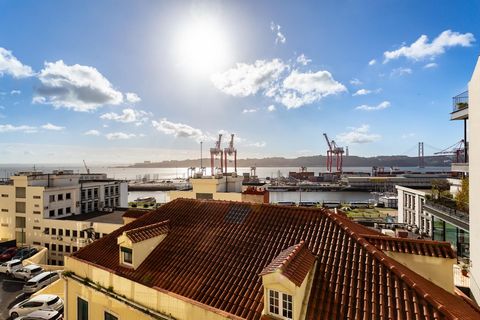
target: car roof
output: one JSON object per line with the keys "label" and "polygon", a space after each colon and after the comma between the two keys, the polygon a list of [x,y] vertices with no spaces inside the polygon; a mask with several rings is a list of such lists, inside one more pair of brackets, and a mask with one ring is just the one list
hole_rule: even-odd
{"label": "car roof", "polygon": [[6,262],[9,264],[13,264],[14,263],[21,262],[21,260],[19,259],[14,259]]}
{"label": "car roof", "polygon": [[28,301],[41,302],[51,301],[52,300],[58,297],[57,295],[47,294],[42,294],[35,296],[29,299]]}
{"label": "car roof", "polygon": [[37,275],[28,281],[29,282],[35,282],[42,279],[47,275],[51,273],[56,273],[53,271],[45,271]]}
{"label": "car roof", "polygon": [[28,265],[23,268],[27,269],[30,269],[41,268],[41,266],[33,264],[29,265]]}

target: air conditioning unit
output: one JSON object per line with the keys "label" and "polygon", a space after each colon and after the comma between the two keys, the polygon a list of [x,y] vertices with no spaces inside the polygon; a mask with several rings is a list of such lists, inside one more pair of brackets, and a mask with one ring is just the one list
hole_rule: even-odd
{"label": "air conditioning unit", "polygon": [[52,236],[51,238],[52,240],[56,240],[58,238],[56,236]]}
{"label": "air conditioning unit", "polygon": [[64,239],[61,237],[57,237],[57,240],[62,241]]}

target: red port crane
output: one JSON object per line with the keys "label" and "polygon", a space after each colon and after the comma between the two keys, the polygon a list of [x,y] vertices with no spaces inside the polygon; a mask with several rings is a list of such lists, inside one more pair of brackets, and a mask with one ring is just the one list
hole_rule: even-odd
{"label": "red port crane", "polygon": [[441,151],[433,153],[436,155],[450,155],[454,156],[453,162],[458,163],[463,163],[467,161],[466,152],[466,147],[464,139],[463,139],[451,146]]}
{"label": "red port crane", "polygon": [[218,140],[217,140],[214,148],[210,148],[211,162],[211,172],[212,176],[214,176],[216,172],[215,171],[215,157],[219,155],[220,155],[220,172],[224,173],[223,172],[223,152],[221,148],[221,144],[222,134],[219,134],[219,136]]}
{"label": "red port crane", "polygon": [[327,166],[327,170],[328,172],[332,172],[333,162],[333,158],[335,155],[336,172],[342,172],[343,168],[343,160],[344,148],[342,147],[337,146],[336,142],[333,140],[330,141],[327,134],[323,133],[324,136],[328,146],[327,155],[327,160],[326,162]]}
{"label": "red port crane", "polygon": [[231,139],[228,147],[224,149],[224,155],[225,173],[229,172],[228,171],[227,169],[228,165],[228,156],[234,156],[234,172],[237,173],[237,150],[238,149],[234,148],[234,134],[231,134]]}

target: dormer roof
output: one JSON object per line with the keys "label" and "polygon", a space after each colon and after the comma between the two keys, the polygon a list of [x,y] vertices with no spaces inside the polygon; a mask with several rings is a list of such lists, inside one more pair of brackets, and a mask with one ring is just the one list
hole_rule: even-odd
{"label": "dormer roof", "polygon": [[170,229],[169,224],[170,220],[166,220],[160,222],[132,229],[125,232],[125,234],[132,243],[136,243],[147,240],[151,238],[159,236],[168,233]]}
{"label": "dormer roof", "polygon": [[315,256],[308,249],[303,240],[301,242],[295,245],[291,246],[284,250],[267,265],[259,275],[264,275],[278,271],[297,286],[301,286],[306,276],[313,266],[315,261]]}

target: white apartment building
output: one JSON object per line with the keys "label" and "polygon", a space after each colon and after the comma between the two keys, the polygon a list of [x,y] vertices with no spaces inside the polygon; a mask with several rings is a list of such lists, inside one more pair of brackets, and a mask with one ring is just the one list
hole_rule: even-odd
{"label": "white apartment building", "polygon": [[122,225],[122,213],[115,208],[128,208],[128,188],[126,182],[107,178],[106,174],[75,174],[70,171],[56,172],[49,174],[45,174],[37,172],[27,172],[18,174],[0,184],[0,239],[5,240],[16,240],[18,244],[29,245],[42,245],[49,249],[49,263],[55,265],[62,265],[64,255],[75,251],[97,238],[109,233]]}
{"label": "white apartment building", "polygon": [[429,237],[432,237],[432,216],[424,210],[424,206],[427,195],[431,194],[431,190],[409,188],[397,185],[396,187],[398,196],[398,222],[408,224],[408,225],[418,227],[421,233],[423,233]]}

